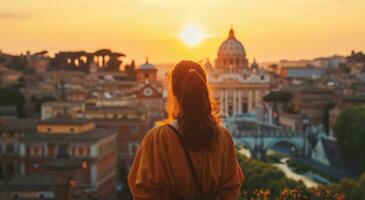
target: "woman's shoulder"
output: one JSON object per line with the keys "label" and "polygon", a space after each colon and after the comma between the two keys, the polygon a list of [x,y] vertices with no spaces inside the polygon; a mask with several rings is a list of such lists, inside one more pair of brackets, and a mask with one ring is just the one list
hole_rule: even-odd
{"label": "woman's shoulder", "polygon": [[217,126],[218,134],[222,140],[226,143],[228,142],[229,144],[232,140],[232,136],[229,130],[229,129],[224,126],[220,124],[218,125]]}
{"label": "woman's shoulder", "polygon": [[143,141],[148,142],[157,141],[166,139],[166,138],[171,136],[172,129],[166,124],[162,124],[154,127],[149,130],[144,137]]}
{"label": "woman's shoulder", "polygon": [[219,124],[218,123],[217,128],[218,132],[225,136],[230,136],[231,135],[229,129],[224,126],[225,125]]}

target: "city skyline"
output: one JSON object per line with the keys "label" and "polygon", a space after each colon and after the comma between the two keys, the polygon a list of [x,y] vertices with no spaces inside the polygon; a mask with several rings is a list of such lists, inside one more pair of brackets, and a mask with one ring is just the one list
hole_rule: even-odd
{"label": "city skyline", "polygon": [[[32,52],[48,50],[52,56],[55,52],[67,50],[79,50],[94,51],[101,48],[107,48],[126,53],[125,63],[135,58],[138,63],[142,63],[147,55],[153,63],[169,63],[184,59],[202,60],[208,57],[213,61],[216,57],[216,50],[227,37],[230,26],[232,25],[238,38],[246,48],[247,56],[250,61],[254,58],[261,62],[277,61],[283,59],[302,59],[323,56],[330,56],[335,54],[346,55],[352,50],[365,51],[365,24],[362,20],[365,16],[361,9],[365,6],[364,1],[354,0],[348,1],[336,0],[302,1],[292,2],[288,0],[272,1],[259,0],[254,2],[242,1],[203,0],[197,1],[136,0],[131,2],[112,0],[102,2],[98,1],[77,1],[49,2],[44,0],[24,1],[13,1],[5,0],[0,3],[0,26],[7,27],[0,32],[1,50],[6,53],[24,53],[28,50]],[[187,45],[180,37],[181,33],[191,26],[197,27],[204,35],[201,42],[194,46]]]}
{"label": "city skyline", "polygon": [[63,0],[59,1],[41,0],[0,0],[0,199],[43,199],[56,200],[87,199],[130,200],[134,198],[153,199],[175,198],[180,199],[203,197],[233,199],[303,199],[354,200],[365,199],[365,58],[365,0]]}

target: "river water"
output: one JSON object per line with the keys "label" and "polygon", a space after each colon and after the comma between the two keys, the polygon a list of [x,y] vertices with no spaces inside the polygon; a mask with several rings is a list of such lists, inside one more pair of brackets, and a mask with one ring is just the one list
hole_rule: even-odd
{"label": "river water", "polygon": [[289,159],[288,157],[287,157],[280,159],[281,163],[278,163],[272,164],[281,170],[283,172],[284,172],[287,177],[297,181],[302,181],[306,187],[310,188],[311,187],[316,187],[320,185],[309,177],[301,174],[299,174],[291,170],[287,164],[286,164]]}
{"label": "river water", "polygon": [[[302,181],[305,186],[309,188],[311,187],[315,187],[319,186],[319,184],[308,176],[300,174],[297,173],[290,169],[291,168],[287,165],[287,161],[291,158],[287,157],[285,157],[281,159],[280,160],[281,163],[271,163],[284,173],[287,177],[296,181]],[[238,152],[243,155],[250,158],[251,157],[250,153],[247,149],[241,148]]]}

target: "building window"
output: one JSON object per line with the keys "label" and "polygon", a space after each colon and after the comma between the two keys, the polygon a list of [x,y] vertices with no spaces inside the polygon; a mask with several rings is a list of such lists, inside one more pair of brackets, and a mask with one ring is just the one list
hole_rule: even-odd
{"label": "building window", "polygon": [[88,168],[88,164],[87,161],[82,161],[81,166],[84,170],[85,169]]}
{"label": "building window", "polygon": [[12,197],[15,199],[18,199],[19,198],[19,194],[18,193],[14,193],[13,195],[12,193]]}
{"label": "building window", "polygon": [[137,142],[131,142],[130,144],[129,142],[128,154],[131,155],[135,155],[138,149],[139,145],[139,143]]}
{"label": "building window", "polygon": [[15,164],[13,162],[9,162],[6,166],[6,172],[9,174],[13,175],[15,172]]}
{"label": "building window", "polygon": [[134,134],[138,132],[138,127],[136,126],[132,126],[130,129],[131,133]]}
{"label": "building window", "polygon": [[14,152],[14,145],[12,144],[7,144],[6,147],[6,153],[11,154],[15,153]]}
{"label": "building window", "polygon": [[84,148],[80,147],[79,149],[78,147],[78,152],[79,156],[84,156]]}
{"label": "building window", "polygon": [[242,111],[243,113],[247,113],[248,111],[248,104],[246,102],[242,104]]}
{"label": "building window", "polygon": [[37,163],[33,163],[33,168],[39,168],[39,164]]}
{"label": "building window", "polygon": [[103,146],[101,144],[99,147],[99,155],[102,155],[103,153]]}
{"label": "building window", "polygon": [[33,150],[34,155],[39,155],[39,148],[38,147],[34,147]]}
{"label": "building window", "polygon": [[71,150],[71,154],[72,156],[76,156],[76,147],[72,146]]}

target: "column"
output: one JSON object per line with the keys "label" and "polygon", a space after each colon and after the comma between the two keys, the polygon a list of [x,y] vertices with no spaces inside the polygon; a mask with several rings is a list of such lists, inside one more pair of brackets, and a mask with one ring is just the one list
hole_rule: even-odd
{"label": "column", "polygon": [[102,66],[105,67],[105,56],[102,56],[101,58],[102,62]]}
{"label": "column", "polygon": [[258,91],[259,90],[255,90],[255,94],[254,98],[256,107],[257,107],[258,97],[258,93],[257,95]]}
{"label": "column", "polygon": [[237,111],[236,109],[237,103],[236,98],[237,100],[237,95],[236,90],[233,90],[233,115],[235,115]]}
{"label": "column", "polygon": [[249,90],[248,93],[248,112],[251,112],[252,110],[252,90]]}
{"label": "column", "polygon": [[241,90],[238,90],[238,113],[241,114],[242,112],[242,97]]}
{"label": "column", "polygon": [[228,117],[228,90],[225,90],[225,101],[224,99],[225,105],[225,116]]}
{"label": "column", "polygon": [[268,116],[269,124],[272,125],[273,123],[272,118],[272,113],[273,115],[272,110],[272,108],[270,104],[268,106]]}

